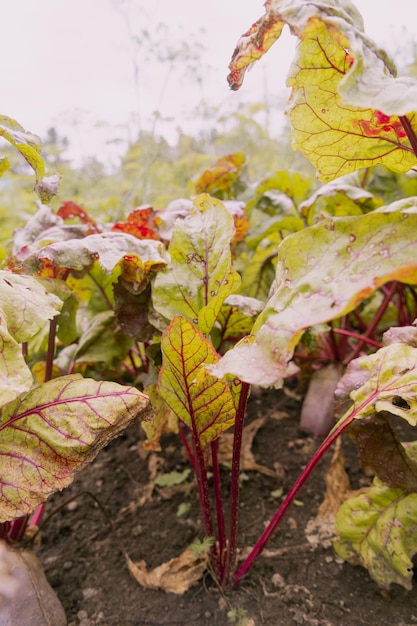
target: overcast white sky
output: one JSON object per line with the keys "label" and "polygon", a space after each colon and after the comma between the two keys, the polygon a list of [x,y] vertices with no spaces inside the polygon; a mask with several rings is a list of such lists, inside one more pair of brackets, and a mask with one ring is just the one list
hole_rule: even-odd
{"label": "overcast white sky", "polygon": [[[171,129],[180,126],[186,130],[190,127],[191,113],[203,97],[215,106],[236,107],[240,101],[283,98],[286,74],[291,60],[295,39],[288,34],[276,43],[247,76],[240,92],[230,92],[226,84],[227,66],[238,38],[263,12],[263,0],[0,0],[2,8],[2,31],[0,43],[2,101],[0,113],[13,117],[27,129],[43,136],[49,126],[55,126],[60,134],[65,134],[71,142],[70,154],[78,159],[99,153],[104,156],[107,141],[119,137],[125,140],[133,137],[140,125],[147,125],[156,109],[165,117],[172,116]],[[394,55],[408,42],[417,41],[417,0],[357,0],[356,5],[363,14],[367,34]],[[198,41],[205,47],[201,72],[184,74],[154,60],[159,48],[150,46],[139,48],[131,37],[140,37],[142,29],[147,29],[170,45],[186,40],[195,51]],[[160,130],[168,129],[167,124],[160,124]],[[136,83],[134,76],[135,60],[137,68]],[[167,27],[156,29],[159,23]]]}

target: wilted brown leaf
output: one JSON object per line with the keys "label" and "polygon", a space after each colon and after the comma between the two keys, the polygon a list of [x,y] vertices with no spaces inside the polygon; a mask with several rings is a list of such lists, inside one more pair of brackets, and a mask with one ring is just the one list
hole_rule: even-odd
{"label": "wilted brown leaf", "polygon": [[166,562],[149,571],[145,561],[133,562],[126,553],[125,556],[128,568],[135,580],[143,587],[156,590],[163,590],[167,592],[182,595],[202,578],[207,566],[207,557],[200,555],[196,556],[191,549],[186,549],[181,555]]}

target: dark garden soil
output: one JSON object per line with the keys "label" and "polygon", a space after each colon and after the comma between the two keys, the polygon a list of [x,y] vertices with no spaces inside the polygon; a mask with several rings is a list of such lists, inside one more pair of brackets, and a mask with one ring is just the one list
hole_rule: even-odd
{"label": "dark garden soil", "polygon": [[[382,592],[370,578],[366,570],[341,562],[328,542],[321,541],[315,546],[308,541],[306,534],[307,523],[316,515],[325,493],[325,476],[331,460],[331,452],[320,464],[268,545],[267,550],[237,587],[222,595],[208,575],[183,595],[145,589],[139,586],[129,572],[118,542],[122,544],[133,561],[145,560],[150,569],[178,555],[202,533],[195,486],[188,479],[188,485],[170,489],[155,487],[150,479],[155,473],[183,470],[188,466],[175,436],[164,439],[162,452],[145,456],[142,450],[140,428],[135,424],[99,455],[63,493],[52,498],[47,508],[47,514],[63,506],[44,523],[39,554],[48,578],[62,602],[71,626],[226,626],[231,623],[231,610],[241,609],[246,612],[248,626],[311,625],[342,626],[410,626],[417,623],[417,594],[396,586],[390,592]],[[287,491],[319,442],[298,432],[300,402],[282,391],[255,394],[249,401],[248,422],[264,417],[265,421],[254,439],[252,449],[256,462],[272,471],[270,475],[246,469],[241,493],[239,545],[242,550],[253,545],[277,507],[277,489]],[[355,444],[346,438],[342,445],[352,489],[356,489],[370,481],[359,468]],[[92,494],[110,515],[114,523],[112,528],[99,505],[86,492]],[[186,515],[177,516],[180,505],[190,505]]]}

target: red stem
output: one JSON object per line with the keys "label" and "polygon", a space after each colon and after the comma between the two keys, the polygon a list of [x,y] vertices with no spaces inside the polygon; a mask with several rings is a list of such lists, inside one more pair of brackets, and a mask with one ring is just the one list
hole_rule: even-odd
{"label": "red stem", "polygon": [[221,574],[222,575],[224,557],[226,548],[226,535],[223,500],[222,496],[220,470],[218,459],[218,439],[211,442],[212,465],[214,493],[216,513],[217,525],[217,533],[219,545],[220,566]]}
{"label": "red stem", "polygon": [[[56,316],[50,320],[50,326],[45,367],[44,382],[51,380],[53,371],[53,362],[55,354],[55,343],[58,320],[58,316]],[[8,533],[9,540],[18,542],[22,540],[25,531],[29,521],[29,516],[25,515],[10,522],[10,529]],[[39,525],[44,511],[44,505],[40,505],[36,510],[31,519],[30,525]]]}
{"label": "red stem", "polygon": [[182,425],[180,421],[178,424],[179,432],[180,437],[185,448],[190,462],[195,473],[196,470],[195,465],[195,458],[188,441]]}
{"label": "red stem", "polygon": [[[198,489],[201,514],[202,514],[204,529],[206,537],[214,537],[214,529],[210,501],[210,497],[208,483],[207,471],[204,454],[194,416],[192,411],[190,411],[192,428],[193,456],[195,462],[194,467]],[[214,571],[217,577],[221,577],[220,563],[216,543],[211,548],[211,560]],[[190,407],[192,406],[190,398],[188,398]]]}
{"label": "red stem", "polygon": [[342,329],[334,328],[333,331],[334,333],[344,335],[360,341],[363,343],[367,343],[375,347],[380,348],[382,347],[382,344],[374,340],[359,334],[352,331]]}
{"label": "red stem", "polygon": [[44,382],[51,380],[53,371],[53,362],[55,354],[55,345],[56,333],[58,321],[58,316],[56,316],[50,320],[50,326],[46,359],[45,369]]}
{"label": "red stem", "polygon": [[399,119],[407,136],[413,151],[417,158],[417,137],[411,124],[407,116],[399,116]]}
{"label": "red stem", "polygon": [[353,360],[359,355],[365,344],[369,339],[369,338],[375,330],[378,325],[388,306],[397,288],[397,283],[393,282],[387,291],[383,301],[380,306],[372,322],[368,327],[361,340],[356,347],[352,353],[349,357],[349,361]]}
{"label": "red stem", "polygon": [[313,470],[322,458],[324,454],[345,429],[350,425],[354,418],[363,406],[352,412],[338,424],[335,427],[319,447],[302,472],[285,498],[272,519],[249,555],[235,574],[233,581],[234,586],[245,575],[257,557],[263,549],[291,504]]}
{"label": "red stem", "polygon": [[226,586],[229,582],[230,574],[235,565],[238,524],[240,481],[240,461],[244,422],[248,397],[250,389],[250,385],[243,382],[237,410],[234,430],[231,481],[230,505],[229,537],[222,583]]}

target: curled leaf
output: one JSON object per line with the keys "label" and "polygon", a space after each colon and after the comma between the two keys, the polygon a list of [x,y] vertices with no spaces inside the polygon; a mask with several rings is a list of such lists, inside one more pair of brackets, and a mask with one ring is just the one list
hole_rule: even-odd
{"label": "curled leaf", "polygon": [[184,594],[187,590],[201,579],[207,567],[207,556],[202,554],[196,555],[191,549],[187,549],[181,555],[166,562],[149,571],[145,561],[133,562],[126,553],[125,556],[128,568],[133,577],[141,586],[149,589],[160,590],[180,595]]}

